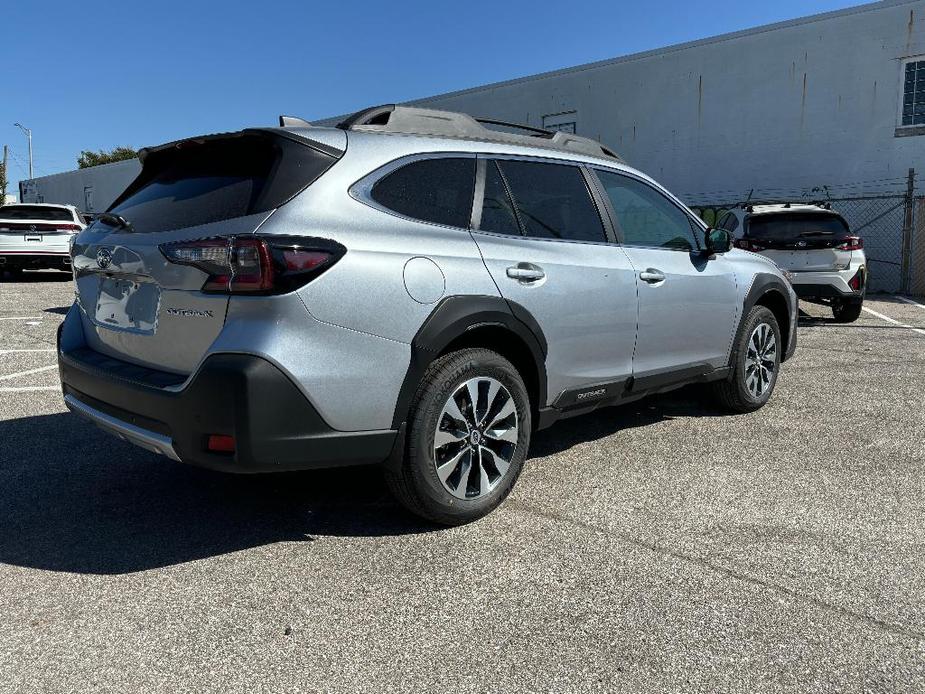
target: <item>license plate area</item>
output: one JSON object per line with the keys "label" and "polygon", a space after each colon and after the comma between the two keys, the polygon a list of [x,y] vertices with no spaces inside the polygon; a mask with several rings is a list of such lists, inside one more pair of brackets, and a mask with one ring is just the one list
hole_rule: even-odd
{"label": "license plate area", "polygon": [[43,241],[43,236],[40,234],[27,234],[23,237],[25,242],[35,242],[39,243]]}
{"label": "license plate area", "polygon": [[111,329],[143,334],[152,334],[156,331],[161,289],[153,282],[114,277],[100,276],[94,318],[98,325]]}

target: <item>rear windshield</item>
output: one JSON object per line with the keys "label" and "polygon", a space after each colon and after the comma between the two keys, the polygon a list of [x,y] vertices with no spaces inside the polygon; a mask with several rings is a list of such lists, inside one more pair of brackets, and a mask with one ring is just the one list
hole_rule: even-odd
{"label": "rear windshield", "polygon": [[12,205],[0,207],[0,219],[13,220],[35,220],[64,221],[73,222],[74,218],[69,209],[62,208],[28,205]]}
{"label": "rear windshield", "polygon": [[842,237],[850,235],[848,227],[841,217],[834,215],[814,213],[809,214],[793,213],[777,213],[753,217],[748,220],[746,236],[753,239],[788,240],[813,237]]}
{"label": "rear windshield", "polygon": [[139,176],[108,210],[125,218],[135,232],[143,233],[170,230],[220,221],[271,210],[286,202],[320,176],[336,161],[335,157],[284,137],[266,133],[246,133],[234,135],[184,141],[168,149],[152,151],[145,159]]}

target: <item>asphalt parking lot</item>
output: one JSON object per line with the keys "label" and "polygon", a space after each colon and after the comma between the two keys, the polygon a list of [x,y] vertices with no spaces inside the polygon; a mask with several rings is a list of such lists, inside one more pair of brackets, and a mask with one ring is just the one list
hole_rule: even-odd
{"label": "asphalt parking lot", "polygon": [[54,351],[55,329],[73,296],[68,276],[43,272],[0,288],[0,691],[412,691],[416,692],[925,691],[925,306],[874,296],[857,324],[836,325],[823,308],[805,305],[797,354],[785,367],[770,406],[752,415],[723,416],[687,390],[558,424],[536,436],[528,466],[508,503],[474,525],[448,530],[422,526],[394,505],[375,471],[349,470],[257,477],[226,476],[169,462],[106,435],[66,412],[59,393]]}

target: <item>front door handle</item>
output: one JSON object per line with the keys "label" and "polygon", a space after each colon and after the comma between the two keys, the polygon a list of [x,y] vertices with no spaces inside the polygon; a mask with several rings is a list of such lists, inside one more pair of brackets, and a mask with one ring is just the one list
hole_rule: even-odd
{"label": "front door handle", "polygon": [[666,275],[660,270],[653,268],[648,268],[640,273],[639,276],[645,282],[653,284],[665,281]]}
{"label": "front door handle", "polygon": [[506,275],[510,278],[515,279],[521,282],[535,282],[545,278],[545,273],[541,267],[528,263],[520,263],[516,266],[506,268]]}

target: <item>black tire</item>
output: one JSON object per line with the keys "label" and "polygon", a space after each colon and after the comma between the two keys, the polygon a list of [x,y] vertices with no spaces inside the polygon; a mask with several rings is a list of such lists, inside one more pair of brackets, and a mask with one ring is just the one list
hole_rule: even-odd
{"label": "black tire", "polygon": [[860,316],[863,304],[863,300],[859,301],[837,301],[832,304],[832,311],[835,322],[842,323],[850,323],[856,321]]}
{"label": "black tire", "polygon": [[[529,397],[522,377],[510,362],[495,352],[480,348],[468,348],[442,356],[428,368],[412,402],[407,429],[407,438],[404,459],[385,468],[386,482],[398,501],[415,515],[443,525],[460,525],[479,519],[494,510],[508,495],[520,475],[529,445],[531,429],[531,411]],[[434,440],[445,405],[461,385],[475,377],[488,377],[500,382],[507,390],[514,404],[517,416],[517,442],[506,471],[498,477],[494,488],[475,498],[460,498],[450,493],[439,478],[435,459]]]}
{"label": "black tire", "polygon": [[[755,411],[765,405],[773,393],[780,367],[780,358],[785,348],[781,341],[780,329],[773,313],[765,306],[754,306],[745,318],[733,348],[733,372],[730,377],[712,385],[714,395],[723,407],[733,412],[744,413]],[[763,391],[757,396],[748,386],[748,378],[750,374],[747,361],[749,354],[749,345],[755,332],[761,324],[767,324],[773,333],[776,347],[773,359],[773,369],[769,382]]]}

